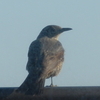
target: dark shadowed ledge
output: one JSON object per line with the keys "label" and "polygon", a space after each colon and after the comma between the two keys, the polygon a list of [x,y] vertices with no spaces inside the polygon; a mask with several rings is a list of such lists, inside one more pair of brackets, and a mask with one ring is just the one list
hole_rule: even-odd
{"label": "dark shadowed ledge", "polygon": [[[15,87],[1,87],[0,90],[0,100],[2,99],[5,100],[100,100],[100,86],[90,86],[84,87],[86,86],[82,87],[79,87],[80,86],[76,87],[45,87],[44,89],[44,93],[42,95],[38,96],[31,96],[22,94],[16,93],[13,91],[17,88]],[[9,98],[4,98],[7,97]]]}

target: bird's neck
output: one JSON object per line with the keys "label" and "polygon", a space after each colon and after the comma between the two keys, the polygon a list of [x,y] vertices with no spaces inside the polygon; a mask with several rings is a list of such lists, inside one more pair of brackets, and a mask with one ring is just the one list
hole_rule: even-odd
{"label": "bird's neck", "polygon": [[59,35],[56,36],[51,38],[50,38],[46,36],[36,38],[39,39],[45,38],[58,40]]}

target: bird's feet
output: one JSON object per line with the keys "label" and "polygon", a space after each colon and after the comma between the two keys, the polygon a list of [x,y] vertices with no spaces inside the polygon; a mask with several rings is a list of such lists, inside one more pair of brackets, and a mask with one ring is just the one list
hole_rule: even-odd
{"label": "bird's feet", "polygon": [[50,85],[50,87],[57,87],[57,85]]}
{"label": "bird's feet", "polygon": [[48,86],[48,85],[45,87],[57,87],[57,85],[55,85],[51,84],[51,85]]}

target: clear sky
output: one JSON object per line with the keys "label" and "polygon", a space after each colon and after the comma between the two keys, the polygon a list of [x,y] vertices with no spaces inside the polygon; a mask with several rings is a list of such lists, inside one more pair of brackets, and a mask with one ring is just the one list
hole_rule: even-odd
{"label": "clear sky", "polygon": [[[71,31],[65,32],[61,35],[59,39],[61,42],[65,50],[65,60],[62,69],[60,73],[57,77],[54,78],[54,84],[60,86],[99,86],[100,84],[100,0],[0,0],[0,87],[17,87],[23,82],[26,77],[28,73],[26,70],[27,56],[29,46],[32,41],[35,40],[39,33],[45,26],[55,24],[53,25],[58,25],[62,27],[69,27],[74,29]],[[51,84],[50,83],[50,79],[47,79],[46,84],[47,85]]]}

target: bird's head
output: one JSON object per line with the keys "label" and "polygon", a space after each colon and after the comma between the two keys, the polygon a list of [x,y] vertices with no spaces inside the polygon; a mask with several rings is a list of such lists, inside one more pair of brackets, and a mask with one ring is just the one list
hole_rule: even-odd
{"label": "bird's head", "polygon": [[46,26],[45,28],[43,28],[38,37],[39,38],[45,37],[45,36],[49,38],[53,38],[58,39],[58,37],[62,32],[72,30],[72,28],[61,28],[60,26],[54,25],[50,25]]}

